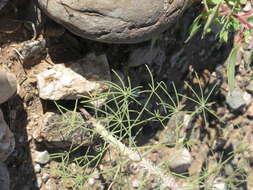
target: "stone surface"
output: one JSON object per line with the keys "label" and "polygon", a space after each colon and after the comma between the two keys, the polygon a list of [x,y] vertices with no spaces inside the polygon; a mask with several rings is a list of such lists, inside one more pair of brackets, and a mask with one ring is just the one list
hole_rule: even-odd
{"label": "stone surface", "polygon": [[58,188],[56,184],[53,179],[49,179],[46,183],[45,188],[45,190],[58,190]]}
{"label": "stone surface", "polygon": [[57,113],[52,112],[48,112],[44,114],[43,119],[42,127],[40,129],[38,137],[35,139],[39,142],[43,143],[46,147],[51,148],[61,148],[63,149],[68,148],[72,145],[73,146],[77,146],[83,144],[90,144],[92,141],[91,133],[90,130],[85,130],[84,125],[83,119],[80,113],[70,112],[66,112],[66,113],[62,115]]}
{"label": "stone surface", "polygon": [[45,52],[46,46],[46,42],[43,38],[42,40],[31,40],[25,41],[19,49],[20,55],[22,59],[26,61],[27,60],[36,58],[41,57]]}
{"label": "stone surface", "polygon": [[146,64],[149,65],[153,63],[158,64],[156,65],[161,65],[165,62],[166,58],[166,55],[165,50],[160,47],[155,47],[151,48],[150,46],[145,46],[147,47],[143,47],[135,49],[130,55],[128,63],[129,68],[130,67],[138,67],[138,66]]}
{"label": "stone surface", "polygon": [[176,0],[178,1],[161,0],[94,0],[79,1],[73,0],[63,0],[57,1],[51,0],[47,1],[43,0],[39,0],[38,2],[43,11],[50,17],[57,22],[63,25],[72,32],[84,38],[103,42],[116,43],[136,43],[150,39],[172,26],[181,15],[188,5],[189,0]]}
{"label": "stone surface", "polygon": [[217,178],[215,178],[213,182],[213,185],[211,190],[226,190],[226,188],[227,190],[226,185],[223,178],[219,177]]}
{"label": "stone surface", "polygon": [[10,182],[9,173],[7,168],[5,164],[1,162],[0,163],[0,189],[3,190],[9,190]]}
{"label": "stone surface", "polygon": [[188,149],[184,148],[172,148],[170,154],[168,157],[168,162],[171,170],[176,173],[183,173],[187,172],[190,166],[192,161],[192,157]]}
{"label": "stone surface", "polygon": [[68,99],[78,99],[82,95],[88,96],[92,94],[100,93],[107,89],[106,85],[101,82],[104,81],[110,81],[111,79],[109,67],[106,56],[104,55],[97,56],[94,54],[90,54],[82,59],[75,62],[71,62],[67,64],[59,64],[55,65],[50,69],[38,74],[37,78],[39,93],[40,98],[45,99],[53,100]]}
{"label": "stone surface", "polygon": [[40,173],[41,169],[40,165],[39,164],[35,164],[34,167],[35,174],[36,173]]}
{"label": "stone surface", "polygon": [[42,178],[39,176],[37,176],[35,184],[35,185],[39,190],[41,188],[43,181],[42,183]]}
{"label": "stone surface", "polygon": [[15,75],[4,70],[0,70],[0,100],[0,104],[8,100],[17,90],[17,86],[16,79]]}
{"label": "stone surface", "polygon": [[233,111],[237,111],[244,107],[245,106],[250,102],[249,99],[249,97],[247,93],[237,88],[235,88],[226,98],[226,102]]}
{"label": "stone surface", "polygon": [[135,178],[132,182],[132,187],[136,189],[138,189],[138,188],[140,185],[140,181],[136,179]]}
{"label": "stone surface", "polygon": [[0,108],[0,162],[3,161],[5,161],[8,157],[13,151],[15,146],[15,141],[13,133],[10,130],[3,117],[3,114]]}
{"label": "stone surface", "polygon": [[38,163],[39,164],[44,164],[48,163],[50,158],[49,155],[48,151],[41,151],[43,152],[36,151],[34,157],[34,161]]}
{"label": "stone surface", "polygon": [[186,132],[192,125],[191,126],[190,116],[184,111],[180,111],[180,112],[173,114],[167,124],[164,130],[161,131],[158,135],[159,141],[169,146],[172,146],[178,143],[183,142],[184,139],[187,134]]}

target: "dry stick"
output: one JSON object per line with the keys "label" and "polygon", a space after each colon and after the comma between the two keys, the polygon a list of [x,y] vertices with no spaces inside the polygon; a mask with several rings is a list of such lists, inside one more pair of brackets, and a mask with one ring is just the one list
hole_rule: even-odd
{"label": "dry stick", "polygon": [[166,189],[169,188],[172,190],[184,190],[178,186],[174,178],[165,174],[164,173],[160,168],[156,166],[148,160],[144,158],[143,158],[136,152],[127,147],[113,136],[110,132],[106,130],[105,126],[100,122],[95,120],[84,108],[79,109],[85,117],[89,120],[94,128],[94,129],[105,141],[109,143],[120,151],[123,155],[127,157],[134,162],[141,168],[145,169],[148,173],[156,176],[161,179],[162,183],[162,189]]}

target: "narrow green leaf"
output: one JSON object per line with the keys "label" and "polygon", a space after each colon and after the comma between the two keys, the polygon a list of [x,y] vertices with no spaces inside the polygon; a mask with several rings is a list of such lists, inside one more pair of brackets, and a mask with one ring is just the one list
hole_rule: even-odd
{"label": "narrow green leaf", "polygon": [[185,44],[186,43],[197,33],[201,26],[200,21],[200,20],[202,17],[202,15],[199,15],[199,16],[195,18],[195,19],[190,27],[189,32],[190,30],[189,35],[189,37],[185,40]]}
{"label": "narrow green leaf", "polygon": [[227,76],[228,80],[229,92],[232,92],[233,88],[234,90],[235,84],[235,71],[236,59],[238,51],[240,47],[239,45],[236,45],[231,51],[227,60],[226,59],[227,71]]}
{"label": "narrow green leaf", "polygon": [[220,3],[221,3],[222,0],[207,0],[207,4],[210,5],[216,5]]}
{"label": "narrow green leaf", "polygon": [[209,15],[203,30],[202,36],[202,40],[208,31],[208,29],[212,23],[215,17],[217,16],[220,4],[221,3],[217,4],[214,8],[210,10],[211,12]]}

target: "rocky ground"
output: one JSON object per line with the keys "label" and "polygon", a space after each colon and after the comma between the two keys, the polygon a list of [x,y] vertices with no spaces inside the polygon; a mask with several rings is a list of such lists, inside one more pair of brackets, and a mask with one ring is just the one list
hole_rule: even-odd
{"label": "rocky ground", "polygon": [[[160,126],[155,122],[146,122],[133,131],[139,152],[145,158],[175,177],[177,184],[187,189],[223,190],[228,189],[253,189],[253,147],[252,143],[253,133],[253,106],[252,99],[253,87],[251,66],[252,40],[245,41],[237,58],[236,75],[236,89],[228,96],[228,88],[225,61],[233,45],[236,34],[231,35],[231,40],[227,43],[221,43],[216,40],[215,25],[213,32],[207,35],[206,39],[200,40],[200,34],[196,35],[188,44],[183,42],[188,36],[188,28],[200,9],[199,5],[192,6],[174,26],[160,35],[154,44],[149,41],[136,44],[107,44],[84,39],[73,34],[46,16],[46,23],[34,31],[33,27],[35,13],[31,10],[32,0],[29,5],[21,1],[11,1],[0,11],[0,69],[4,69],[15,74],[17,78],[18,88],[17,94],[1,105],[5,120],[15,137],[15,148],[5,163],[10,174],[10,190],[32,190],[39,189],[43,190],[88,189],[160,189],[160,185],[155,176],[150,176],[141,170],[136,163],[128,160],[112,147],[107,145],[100,137],[91,135],[89,126],[84,129],[76,126],[83,122],[83,116],[78,109],[83,107],[81,95],[91,96],[108,90],[108,86],[98,81],[105,81],[119,82],[111,70],[114,70],[126,84],[128,76],[131,80],[132,86],[142,86],[147,89],[150,79],[145,64],[150,68],[155,81],[163,81],[169,92],[174,93],[172,83],[174,83],[178,92],[185,95],[180,97],[181,110],[166,121],[164,126]],[[205,111],[199,110],[195,115],[196,104],[187,97],[195,97],[201,93],[200,86],[205,98],[212,91],[208,102],[212,102]],[[101,155],[100,161],[75,161],[75,158],[87,158],[95,155]],[[157,109],[157,100],[152,100],[149,106],[153,109]],[[0,168],[0,180],[2,173],[7,172],[4,163]],[[94,100],[91,105],[96,108],[103,103]],[[124,144],[131,146],[130,137],[123,139]],[[66,154],[72,147],[79,147],[73,154]],[[140,96],[137,101],[145,102],[148,96]],[[64,131],[69,125],[73,127],[71,131]],[[141,109],[135,104],[134,109]]]}

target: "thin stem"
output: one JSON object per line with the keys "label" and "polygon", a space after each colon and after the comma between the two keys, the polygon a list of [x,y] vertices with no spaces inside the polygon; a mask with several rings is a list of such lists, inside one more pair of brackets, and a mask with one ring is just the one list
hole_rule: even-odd
{"label": "thin stem", "polygon": [[111,145],[118,149],[122,154],[122,155],[127,157],[139,166],[139,168],[144,169],[150,174],[153,175],[157,176],[161,180],[162,184],[161,185],[161,189],[165,189],[169,188],[172,190],[183,190],[183,189],[179,187],[176,183],[175,179],[171,176],[166,175],[165,172],[158,167],[154,165],[151,161],[144,158],[139,154],[131,149],[127,147],[121,142],[114,137],[110,132],[106,130],[106,128],[101,122],[97,121],[83,108],[80,109],[80,110],[86,118],[90,121],[93,126],[95,131],[107,142]]}

